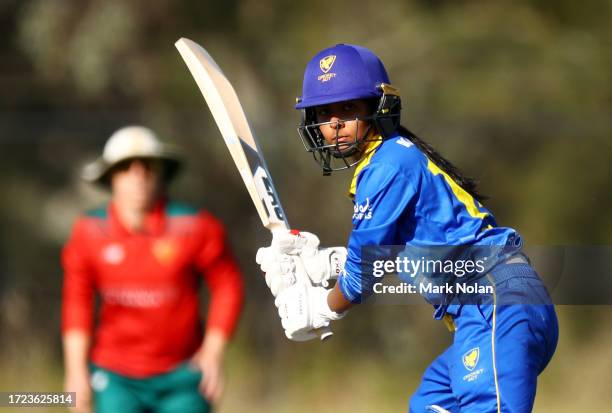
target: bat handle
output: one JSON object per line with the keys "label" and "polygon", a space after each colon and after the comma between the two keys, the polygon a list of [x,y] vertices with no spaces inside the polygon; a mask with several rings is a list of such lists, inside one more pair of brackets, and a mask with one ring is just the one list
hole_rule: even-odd
{"label": "bat handle", "polygon": [[320,339],[321,341],[325,341],[329,339],[333,336],[333,333],[330,327],[323,327],[321,328],[315,330],[315,331],[317,335]]}

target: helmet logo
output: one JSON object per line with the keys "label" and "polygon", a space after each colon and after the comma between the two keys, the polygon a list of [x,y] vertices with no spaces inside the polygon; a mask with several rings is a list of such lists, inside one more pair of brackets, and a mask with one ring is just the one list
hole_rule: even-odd
{"label": "helmet logo", "polygon": [[336,55],[329,55],[319,60],[319,66],[323,74],[316,79],[322,82],[326,82],[337,75],[334,73],[328,73],[331,69],[336,59]]}
{"label": "helmet logo", "polygon": [[325,73],[329,72],[335,61],[336,57],[336,55],[330,55],[320,59],[319,65],[323,73]]}

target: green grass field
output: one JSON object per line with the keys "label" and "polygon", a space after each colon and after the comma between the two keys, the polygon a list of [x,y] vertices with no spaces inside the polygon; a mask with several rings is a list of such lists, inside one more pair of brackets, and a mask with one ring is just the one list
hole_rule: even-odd
{"label": "green grass field", "polygon": [[[383,363],[370,358],[362,358],[349,364],[341,355],[330,358],[329,353],[321,352],[318,343],[300,344],[289,343],[267,363],[252,357],[241,345],[240,339],[228,354],[228,389],[218,413],[252,412],[333,413],[399,412],[407,411],[407,399],[418,383],[422,368],[407,368],[399,363]],[[562,329],[570,307],[559,307],[558,312],[562,328],[558,350],[551,364],[540,378],[535,412],[571,413],[586,411],[607,411],[612,403],[612,394],[608,391],[612,369],[612,330],[593,331],[583,342],[569,341],[570,327]],[[59,360],[54,360],[42,344],[29,342],[17,358],[4,358],[0,386],[1,390],[42,391],[61,391],[62,371]],[[64,409],[45,408],[30,411],[60,412]],[[15,409],[0,409],[7,412]],[[427,359],[420,363],[425,366]],[[23,408],[19,412],[29,411]]]}

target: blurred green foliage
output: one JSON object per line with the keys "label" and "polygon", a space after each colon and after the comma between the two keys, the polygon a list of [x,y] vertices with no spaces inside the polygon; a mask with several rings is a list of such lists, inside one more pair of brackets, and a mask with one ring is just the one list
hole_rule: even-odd
{"label": "blurred green foliage", "polygon": [[[131,0],[5,0],[0,3],[0,189],[4,197],[0,207],[0,358],[8,369],[0,388],[28,388],[28,384],[60,386],[59,310],[61,281],[60,248],[78,211],[104,201],[105,194],[78,181],[79,167],[99,154],[105,139],[116,129],[128,123],[144,123],[183,147],[189,165],[172,190],[177,198],[208,208],[225,222],[249,286],[246,311],[232,355],[231,368],[236,385],[230,387],[226,411],[246,410],[234,397],[256,404],[261,411],[299,411],[314,408],[326,411],[391,411],[402,410],[424,367],[451,339],[442,326],[431,320],[429,307],[372,307],[356,310],[339,325],[331,344],[293,344],[283,338],[271,299],[254,262],[255,250],[269,242],[201,96],[172,43],[185,35],[203,45],[215,58],[234,85],[261,143],[292,226],[318,233],[326,245],[345,243],[350,226],[351,203],[344,195],[350,176],[347,172],[324,178],[304,151],[295,131],[298,113],[291,107],[301,88],[301,76],[307,60],[320,49],[341,41],[370,47],[383,59],[394,84],[401,89],[404,104],[403,122],[479,181],[500,224],[516,227],[531,244],[609,244],[612,239],[611,188],[612,138],[612,2],[602,0],[585,2],[561,1],[333,1],[286,2],[278,0],[209,1]],[[611,335],[597,328],[611,312],[608,307],[562,309],[562,343],[542,387],[542,411],[586,411],[586,407],[609,406],[610,394],[577,382],[569,365],[577,362],[604,383],[612,368]],[[25,359],[41,361],[51,377],[29,382],[21,367]],[[341,380],[356,389],[355,401],[336,389]],[[582,399],[557,394],[574,384],[581,389]],[[25,371],[36,370],[30,362]]]}

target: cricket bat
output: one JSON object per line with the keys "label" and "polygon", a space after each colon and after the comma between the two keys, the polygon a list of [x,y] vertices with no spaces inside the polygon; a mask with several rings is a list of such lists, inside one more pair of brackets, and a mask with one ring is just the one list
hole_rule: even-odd
{"label": "cricket bat", "polygon": [[[206,50],[196,43],[186,38],[181,38],[175,44],[205,99],[256,209],[264,227],[272,232],[290,228],[269,172],[261,150],[234,89],[220,68]],[[333,334],[329,328],[321,328],[316,331],[322,341]]]}

